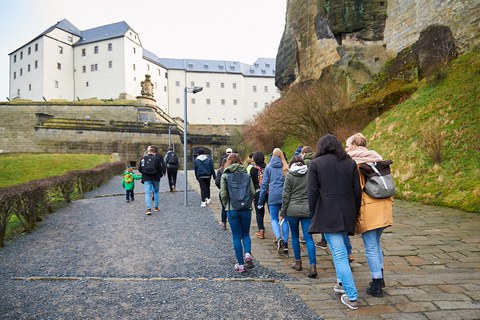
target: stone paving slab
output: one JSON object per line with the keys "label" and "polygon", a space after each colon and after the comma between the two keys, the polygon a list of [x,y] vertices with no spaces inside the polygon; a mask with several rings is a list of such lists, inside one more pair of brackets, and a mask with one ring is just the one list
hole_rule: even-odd
{"label": "stone paving slab", "polygon": [[[273,242],[273,235],[267,211],[265,217],[266,239],[257,239],[253,235],[257,230],[255,216],[253,212],[251,230],[253,255],[261,263],[295,278],[284,285],[300,296],[308,306],[325,319],[342,319],[346,318],[365,319],[480,319],[480,215],[442,207],[429,206],[417,203],[394,200],[394,226],[385,230],[382,240],[385,258],[385,279],[387,284],[384,298],[376,298],[366,295],[365,290],[371,280],[362,242],[359,236],[351,237],[355,260],[352,264],[352,269],[359,296],[359,310],[350,310],[340,303],[338,294],[334,293],[335,275],[331,256],[328,250],[317,249],[317,268],[319,276],[315,279],[306,278],[306,272],[297,272],[290,268],[293,258],[293,251],[289,256],[277,255]],[[209,207],[220,225],[220,205],[217,196],[218,190],[212,182],[211,191],[213,200]],[[192,188],[200,190],[192,173],[190,180]],[[308,264],[306,248],[302,246],[303,263]],[[314,239],[318,242],[319,236],[314,234]]]}

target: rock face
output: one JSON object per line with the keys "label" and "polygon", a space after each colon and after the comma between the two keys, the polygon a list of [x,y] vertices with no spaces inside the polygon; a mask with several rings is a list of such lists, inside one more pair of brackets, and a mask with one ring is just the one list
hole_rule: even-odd
{"label": "rock face", "polygon": [[377,74],[388,59],[393,58],[402,50],[415,44],[423,31],[432,25],[442,25],[450,29],[459,53],[480,47],[480,0],[474,0],[338,0],[288,0],[287,5],[286,24],[277,55],[276,70],[276,86],[282,90],[294,83],[320,79],[325,69],[332,66],[345,74],[351,94],[362,85],[371,81],[372,77]]}

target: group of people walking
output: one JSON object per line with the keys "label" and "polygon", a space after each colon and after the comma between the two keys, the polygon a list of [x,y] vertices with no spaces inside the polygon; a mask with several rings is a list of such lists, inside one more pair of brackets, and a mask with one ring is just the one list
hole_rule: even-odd
{"label": "group of people walking", "polygon": [[[393,201],[391,197],[381,199],[373,198],[363,191],[366,180],[358,168],[360,164],[382,161],[383,159],[377,152],[368,149],[366,139],[360,132],[347,139],[345,149],[335,135],[327,134],[320,139],[313,154],[311,147],[303,147],[302,152],[294,157],[287,163],[285,154],[278,148],[274,149],[267,165],[263,153],[258,151],[249,155],[249,159],[244,166],[238,153],[230,151],[218,171],[221,203],[232,232],[233,246],[237,261],[234,267],[236,271],[241,272],[254,267],[250,236],[251,206],[236,208],[231,204],[241,197],[253,202],[258,228],[255,236],[261,239],[265,239],[264,213],[266,204],[268,206],[274,239],[278,253],[288,253],[288,242],[290,232],[294,259],[292,268],[299,271],[303,269],[300,246],[300,226],[307,250],[309,261],[308,277],[314,278],[318,275],[316,267],[316,250],[312,234],[321,234],[331,251],[337,280],[332,290],[341,294],[340,301],[351,309],[357,309],[358,294],[350,265],[351,260],[351,248],[349,236],[361,234],[372,280],[366,290],[367,294],[376,297],[382,297],[385,284],[383,274],[384,264],[380,238],[385,228],[391,226],[393,222],[392,213]],[[239,188],[244,178],[240,175],[236,178],[228,176],[234,173],[241,173],[248,178],[246,188]]]}

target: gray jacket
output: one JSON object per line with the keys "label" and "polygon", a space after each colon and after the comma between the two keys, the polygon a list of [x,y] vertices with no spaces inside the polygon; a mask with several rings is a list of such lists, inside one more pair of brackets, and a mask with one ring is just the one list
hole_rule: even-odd
{"label": "gray jacket", "polygon": [[286,176],[282,194],[282,205],[280,215],[283,217],[287,216],[296,217],[310,217],[308,202],[308,182],[307,173],[308,169],[306,165],[298,165],[294,163],[289,170]]}

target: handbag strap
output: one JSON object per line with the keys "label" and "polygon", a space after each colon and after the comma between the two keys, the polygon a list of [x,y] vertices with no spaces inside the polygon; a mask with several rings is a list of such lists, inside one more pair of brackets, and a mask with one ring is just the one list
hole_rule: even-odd
{"label": "handbag strap", "polygon": [[384,186],[385,190],[388,190],[388,188],[385,180],[381,173],[380,173],[376,167],[376,162],[368,162],[367,165],[369,165],[375,172],[380,178]]}

